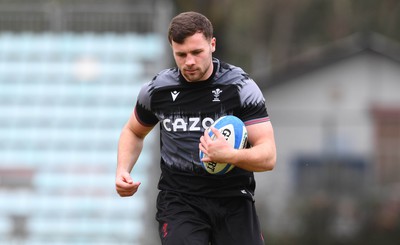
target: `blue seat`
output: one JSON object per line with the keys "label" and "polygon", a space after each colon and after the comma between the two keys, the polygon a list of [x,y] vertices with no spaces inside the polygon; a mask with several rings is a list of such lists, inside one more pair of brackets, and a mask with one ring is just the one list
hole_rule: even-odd
{"label": "blue seat", "polygon": [[[11,223],[10,221],[10,217],[0,217],[0,237],[1,237],[5,237],[11,233],[13,228]],[[1,242],[1,238],[0,238],[0,242]]]}
{"label": "blue seat", "polygon": [[[144,76],[149,69],[146,64],[158,64],[164,51],[164,37],[157,34],[104,34],[86,33],[82,34],[68,33],[0,33],[0,169],[28,168],[34,172],[30,186],[20,190],[8,190],[2,186],[0,190],[0,238],[7,234],[12,227],[10,215],[26,216],[28,235],[26,244],[122,244],[127,241],[131,244],[140,244],[138,238],[143,232],[143,218],[148,210],[146,186],[153,182],[150,168],[156,161],[152,147],[153,134],[149,135],[133,174],[134,179],[144,184],[134,198],[120,198],[115,191],[115,178],[116,156],[120,132],[132,112],[139,91],[143,83],[151,79]],[[123,241],[114,242],[120,237],[124,237]]]}

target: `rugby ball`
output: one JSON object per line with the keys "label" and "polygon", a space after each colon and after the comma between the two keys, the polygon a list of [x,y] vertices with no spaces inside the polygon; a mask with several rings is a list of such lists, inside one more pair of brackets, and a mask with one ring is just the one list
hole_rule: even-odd
{"label": "rugby ball", "polygon": [[[215,135],[210,128],[213,127],[217,129],[223,135],[230,145],[236,149],[242,149],[246,147],[247,143],[247,131],[244,124],[238,117],[231,115],[229,115],[218,118],[206,131],[213,141],[215,139]],[[206,162],[202,162],[202,166],[208,173],[213,174],[221,175],[231,171],[235,166],[228,163]],[[200,155],[200,160],[206,155],[200,150],[199,157]]]}

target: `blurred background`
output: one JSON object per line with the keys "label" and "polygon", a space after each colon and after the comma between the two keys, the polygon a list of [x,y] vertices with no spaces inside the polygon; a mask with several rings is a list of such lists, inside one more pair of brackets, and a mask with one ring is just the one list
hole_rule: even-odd
{"label": "blurred background", "polygon": [[157,129],[147,137],[143,152],[133,173],[133,178],[142,182],[139,192],[132,198],[119,198],[114,189],[117,144],[120,131],[132,111],[139,88],[160,70],[174,65],[166,35],[170,19],[179,12],[193,10],[205,14],[213,22],[217,41],[216,57],[245,69],[262,89],[267,101],[267,106],[275,131],[278,154],[277,167],[271,172],[257,174],[256,202],[267,245],[330,244],[397,245],[400,239],[400,2],[396,0],[195,0],[191,1],[177,0],[0,0],[0,244],[126,244],[153,245],[159,243],[155,214],[156,185],[159,175]]}

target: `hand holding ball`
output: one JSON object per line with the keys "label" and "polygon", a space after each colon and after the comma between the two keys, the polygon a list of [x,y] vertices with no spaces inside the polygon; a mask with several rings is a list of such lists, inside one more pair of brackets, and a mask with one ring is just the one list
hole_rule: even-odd
{"label": "hand holding ball", "polygon": [[[216,136],[211,129],[212,127],[218,130],[222,135],[228,143],[231,146],[235,149],[242,149],[246,147],[247,141],[247,131],[244,124],[240,119],[236,117],[231,115],[227,115],[220,118],[213,123],[205,132],[210,136],[211,140],[215,140]],[[234,168],[234,166],[228,163],[214,162],[202,162],[202,165],[207,172],[211,174],[224,174],[228,172]],[[208,156],[200,150],[199,154],[200,160]]]}

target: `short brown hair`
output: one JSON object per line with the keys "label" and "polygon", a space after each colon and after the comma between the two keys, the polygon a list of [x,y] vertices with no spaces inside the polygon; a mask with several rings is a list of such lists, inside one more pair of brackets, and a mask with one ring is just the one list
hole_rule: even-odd
{"label": "short brown hair", "polygon": [[211,39],[213,36],[213,28],[212,24],[208,18],[201,14],[196,12],[183,12],[173,18],[170,24],[168,34],[168,39],[171,45],[173,41],[177,43],[182,44],[186,38],[195,34],[196,33],[203,33],[206,39]]}

